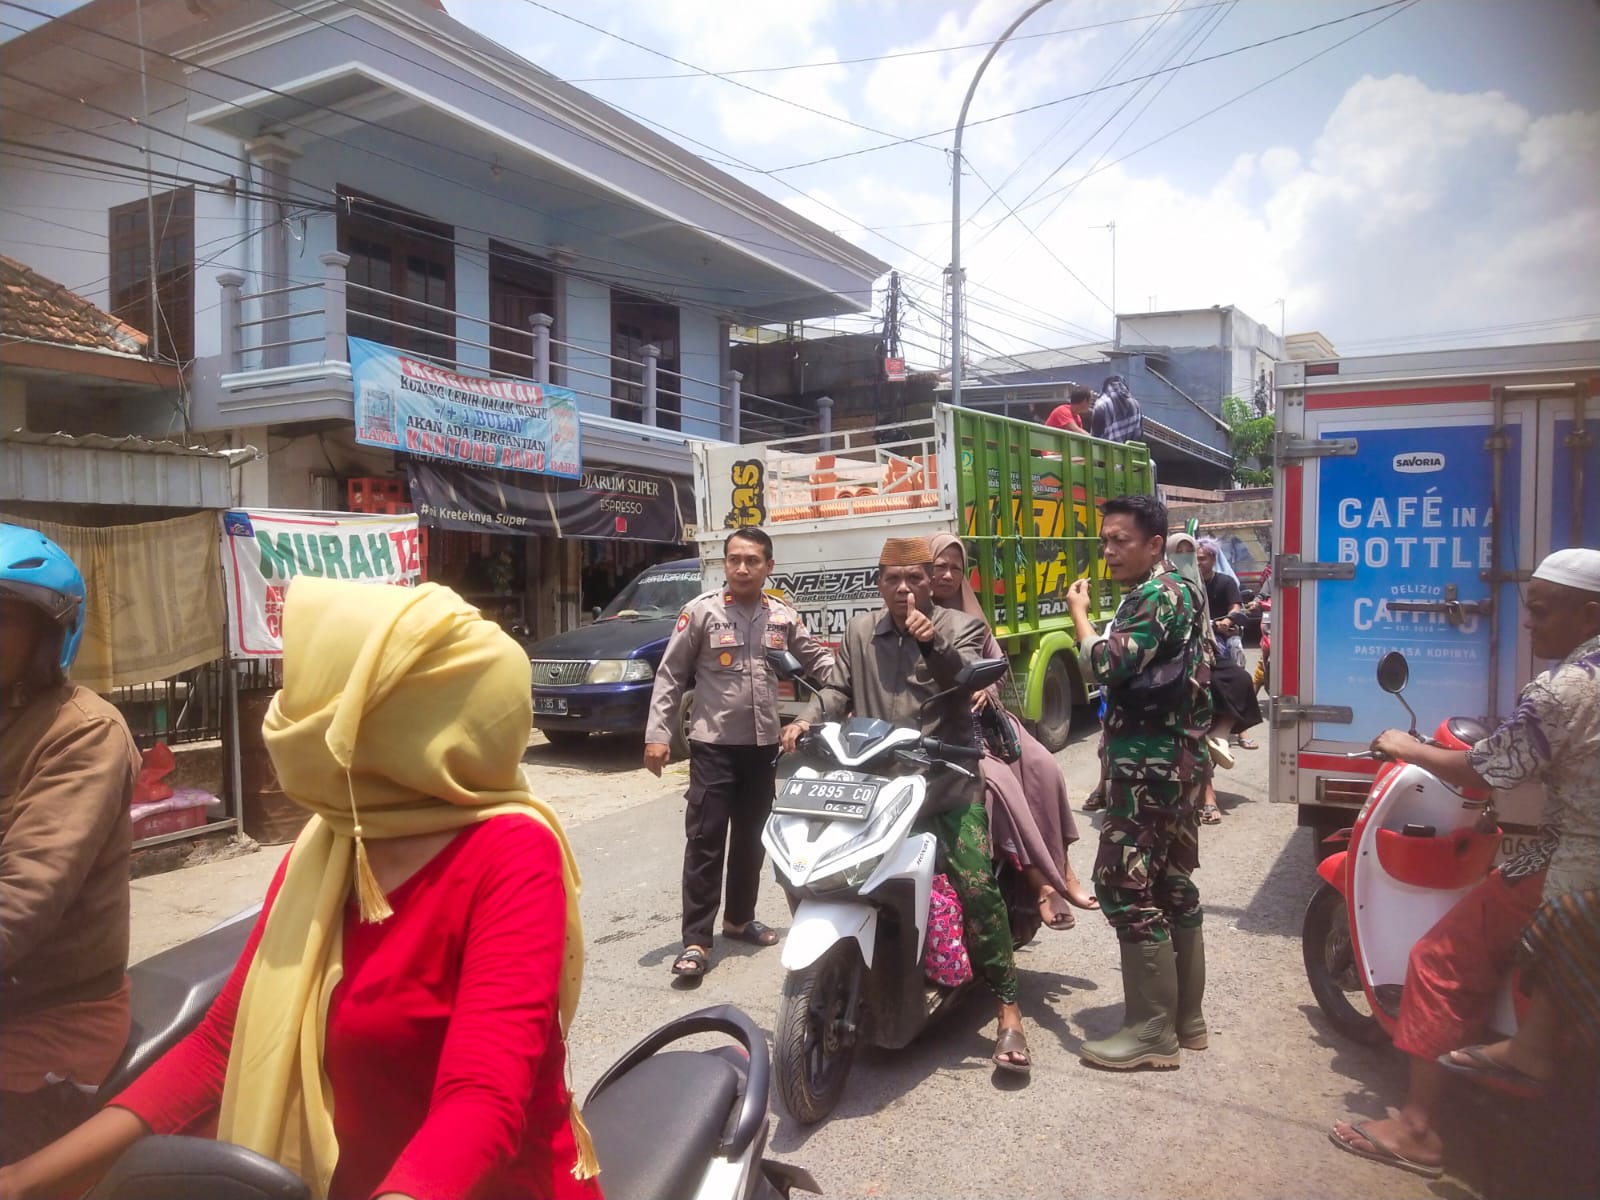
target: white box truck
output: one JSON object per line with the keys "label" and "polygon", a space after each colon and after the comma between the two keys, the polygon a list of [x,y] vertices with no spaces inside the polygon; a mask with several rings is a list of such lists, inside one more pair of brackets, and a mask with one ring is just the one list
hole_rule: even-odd
{"label": "white box truck", "polygon": [[[1473,716],[1495,723],[1513,711],[1520,686],[1550,664],[1533,660],[1518,595],[1543,555],[1568,546],[1600,547],[1600,347],[1592,340],[1279,364],[1274,515],[1274,648],[1270,675],[1272,799],[1298,805],[1300,824],[1325,832],[1351,824],[1369,789],[1376,764],[1339,756],[1365,747],[1380,730],[1406,724],[1405,713],[1373,682],[1376,663],[1387,651],[1400,650],[1410,662],[1406,694],[1426,735],[1447,715]],[[1532,787],[1498,800],[1509,851],[1537,825],[1543,791]]]}

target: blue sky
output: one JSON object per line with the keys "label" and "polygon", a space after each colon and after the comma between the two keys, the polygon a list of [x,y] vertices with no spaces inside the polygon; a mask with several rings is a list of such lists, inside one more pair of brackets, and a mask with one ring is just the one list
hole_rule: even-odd
{"label": "blue sky", "polygon": [[[1115,299],[1122,312],[1231,303],[1272,324],[1319,329],[1347,352],[1600,335],[1600,73],[1600,0],[1417,0],[1376,10],[1380,0],[1054,0],[1030,18],[990,67],[973,104],[963,188],[973,355],[1083,342],[1111,331],[1111,220],[1117,224]],[[1027,0],[785,0],[444,0],[454,17],[725,165],[740,178],[903,269],[912,302],[907,357],[930,364],[939,350],[940,271],[950,258],[948,135],[786,170],[796,164],[949,128],[981,53]],[[703,73],[831,63],[827,66],[736,74],[737,84]],[[1184,63],[1181,69],[1141,84],[1132,77]],[[76,7],[61,0],[29,0],[54,12]]]}

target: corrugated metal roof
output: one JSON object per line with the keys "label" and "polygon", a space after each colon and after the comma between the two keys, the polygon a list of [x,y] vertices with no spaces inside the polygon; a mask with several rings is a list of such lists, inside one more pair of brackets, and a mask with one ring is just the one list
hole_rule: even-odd
{"label": "corrugated metal roof", "polygon": [[217,451],[131,436],[48,434],[16,430],[0,432],[0,500],[71,504],[96,504],[193,509],[220,509],[233,505],[232,467],[260,457],[253,447]]}
{"label": "corrugated metal roof", "polygon": [[120,451],[139,453],[222,458],[234,466],[260,458],[260,451],[253,447],[214,449],[203,446],[185,446],[171,441],[147,439],[136,435],[113,436],[100,434],[70,435],[62,432],[46,433],[36,431],[10,430],[0,432],[0,442],[13,442],[36,445],[81,447],[86,449]]}

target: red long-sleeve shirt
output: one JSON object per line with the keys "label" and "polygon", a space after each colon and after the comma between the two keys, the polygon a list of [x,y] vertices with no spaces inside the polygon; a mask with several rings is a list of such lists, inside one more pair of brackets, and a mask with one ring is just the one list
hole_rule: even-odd
{"label": "red long-sleeve shirt", "polygon": [[[601,1197],[596,1181],[576,1181],[570,1173],[577,1154],[568,1114],[564,1048],[558,1033],[558,985],[564,952],[565,904],[559,849],[550,832],[534,821],[510,814],[471,826],[407,881],[387,894],[395,915],[380,923],[361,923],[353,899],[345,913],[342,979],[333,994],[327,1019],[324,1066],[332,1087],[334,1123],[340,1151],[330,1190],[334,1200],[397,1192],[428,1200],[468,1197]],[[214,1132],[236,1012],[249,965],[284,875],[281,865],[239,963],[202,1024],[115,1100],[161,1133]]]}

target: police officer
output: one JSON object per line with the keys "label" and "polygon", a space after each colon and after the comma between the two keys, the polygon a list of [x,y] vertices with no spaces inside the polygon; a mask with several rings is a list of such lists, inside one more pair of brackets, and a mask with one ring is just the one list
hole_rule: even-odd
{"label": "police officer", "polygon": [[669,759],[672,722],[677,719],[685,689],[692,685],[694,696],[689,735],[690,766],[683,875],[683,952],[673,964],[673,975],[697,979],[708,969],[714,919],[719,905],[725,851],[728,859],[724,936],[762,947],[775,944],[778,934],[754,919],[763,852],[760,837],[774,797],[776,760],[781,730],[777,699],[777,679],[765,657],[769,650],[791,650],[814,679],[826,679],[834,665],[832,653],[809,633],[794,608],[767,595],[763,588],[774,566],[772,539],[762,528],[748,527],[729,533],[724,546],[725,589],[702,594],[683,608],[656,675],[645,741],[644,766],[658,777]]}

